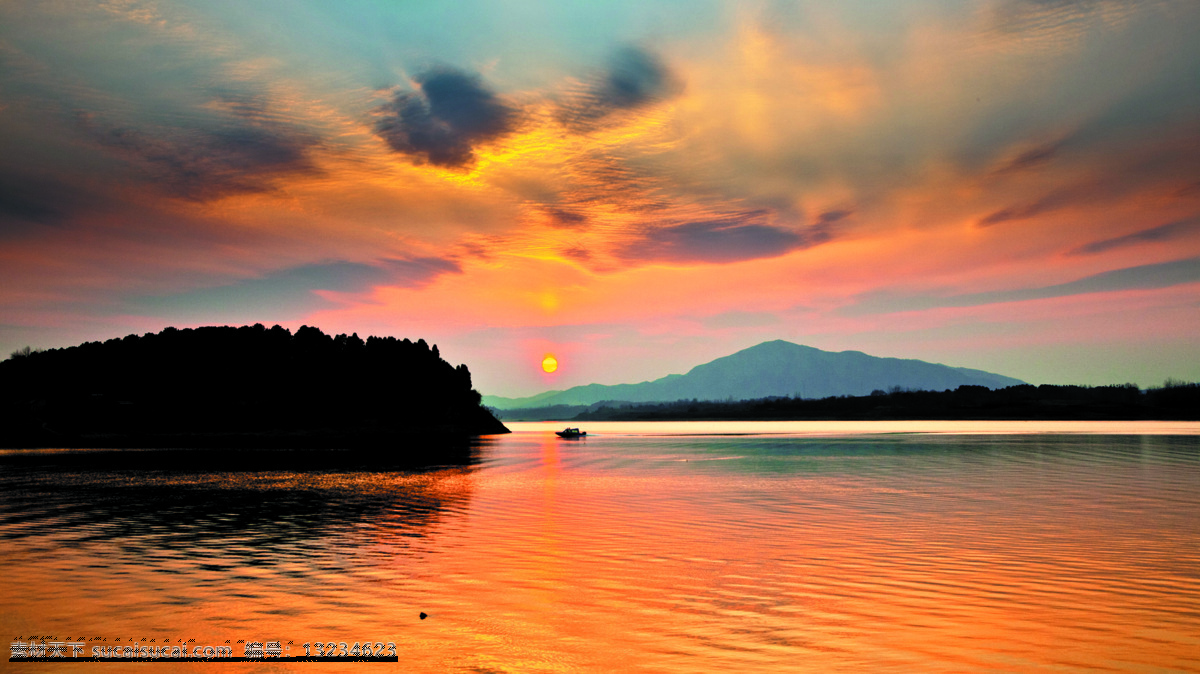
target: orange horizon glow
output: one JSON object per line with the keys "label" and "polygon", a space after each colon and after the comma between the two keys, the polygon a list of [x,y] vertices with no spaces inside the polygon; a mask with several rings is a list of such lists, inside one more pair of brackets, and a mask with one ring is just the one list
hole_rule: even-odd
{"label": "orange horizon glow", "polygon": [[[265,43],[221,18],[221,10],[162,3],[151,15],[91,7],[70,23],[47,7],[19,14],[0,9],[0,39],[23,65],[0,73],[0,88],[27,93],[0,106],[0,140],[29,151],[0,175],[15,186],[0,196],[1,241],[0,350],[61,346],[175,325],[268,323],[427,339],[470,366],[477,386],[489,393],[531,394],[548,384],[630,383],[673,373],[768,339],[953,363],[1049,384],[1200,379],[1194,312],[1200,275],[1200,123],[1187,74],[1200,57],[1184,27],[1200,19],[1196,5],[1171,1],[1109,13],[1107,3],[998,7],[984,0],[952,13],[918,1],[902,14],[873,8],[885,32],[851,5],[776,12],[725,3],[704,32],[672,20],[677,32],[649,41],[641,30],[605,37],[567,54],[551,39],[469,41],[439,20],[437,50],[383,58],[371,39],[349,46],[288,21],[305,49]],[[140,52],[194,67],[229,89],[167,79]],[[421,25],[424,8],[363,9],[382,25]],[[47,88],[38,71],[94,86],[95,92]],[[1164,36],[1156,59],[1130,56],[1147,35]],[[433,104],[428,79],[464,94]],[[561,365],[551,373],[527,367],[553,349]],[[1057,354],[1066,343],[1094,355],[1064,360]],[[577,7],[554,19],[572,34]],[[321,24],[344,27],[334,9]],[[389,63],[365,76],[361,63]]]}

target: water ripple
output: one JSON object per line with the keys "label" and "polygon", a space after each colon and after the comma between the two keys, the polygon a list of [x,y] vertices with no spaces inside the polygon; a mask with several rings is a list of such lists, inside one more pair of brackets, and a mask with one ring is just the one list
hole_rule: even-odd
{"label": "water ripple", "polygon": [[12,634],[66,631],[112,635],[175,634],[220,640],[267,633],[300,641],[365,638],[397,641],[415,671],[711,670],[1086,671],[1200,668],[1200,437],[1164,435],[1048,435],[690,436],[610,434],[569,443],[534,431],[486,441],[473,465],[433,470],[193,471],[81,470],[0,459],[0,571],[13,587],[37,589],[6,595],[0,616]]}

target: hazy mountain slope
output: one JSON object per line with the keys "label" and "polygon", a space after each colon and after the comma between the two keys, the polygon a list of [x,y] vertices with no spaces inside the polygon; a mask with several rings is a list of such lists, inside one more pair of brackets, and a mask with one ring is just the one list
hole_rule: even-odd
{"label": "hazy mountain slope", "polygon": [[958,368],[916,360],[874,357],[857,351],[829,352],[776,339],[695,367],[685,375],[671,375],[657,380],[634,384],[577,386],[564,391],[547,392],[528,398],[507,398],[484,395],[484,404],[503,409],[557,405],[586,405],[605,400],[636,402],[672,401],[682,399],[719,400],[760,398],[770,396],[817,398],[840,395],[866,395],[877,389],[886,390],[894,386],[912,389],[939,390],[952,389],[962,385],[979,385],[998,388],[1024,383],[1019,380],[974,369]]}

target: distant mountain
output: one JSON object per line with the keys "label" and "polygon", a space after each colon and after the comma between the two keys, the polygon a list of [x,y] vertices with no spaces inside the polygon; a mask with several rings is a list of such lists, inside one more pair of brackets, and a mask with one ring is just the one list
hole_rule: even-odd
{"label": "distant mountain", "polygon": [[714,400],[735,400],[782,396],[802,398],[821,398],[844,395],[857,396],[895,387],[918,390],[943,390],[965,385],[978,385],[997,388],[1023,384],[1020,380],[974,369],[952,367],[918,360],[874,357],[857,351],[831,352],[775,339],[696,367],[684,375],[669,375],[657,380],[634,384],[577,386],[564,391],[551,391],[525,398],[483,397],[483,404],[502,410],[560,405],[589,405],[602,401],[643,402],[665,402],[683,399]]}

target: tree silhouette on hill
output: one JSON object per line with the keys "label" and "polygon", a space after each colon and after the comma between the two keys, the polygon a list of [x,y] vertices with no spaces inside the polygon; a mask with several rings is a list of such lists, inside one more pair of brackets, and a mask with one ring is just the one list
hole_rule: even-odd
{"label": "tree silhouette on hill", "polygon": [[28,351],[0,363],[0,386],[6,427],[0,442],[8,446],[117,446],[124,442],[139,446],[173,440],[185,446],[256,444],[358,446],[401,437],[449,435],[465,436],[507,431],[481,406],[466,365],[453,366],[442,360],[436,346],[388,337],[328,336],[316,327],[304,326],[296,331],[258,325],[238,327],[167,328],[160,332],[43,351]]}

